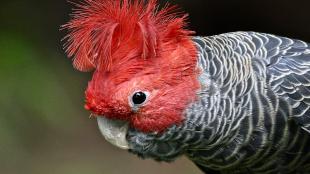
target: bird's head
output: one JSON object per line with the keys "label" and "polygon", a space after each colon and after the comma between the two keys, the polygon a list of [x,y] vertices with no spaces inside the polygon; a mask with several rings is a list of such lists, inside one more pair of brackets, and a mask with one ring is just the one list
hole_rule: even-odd
{"label": "bird's head", "polygon": [[125,131],[123,123],[127,123],[132,128],[145,133],[162,133],[170,126],[181,124],[184,119],[183,113],[186,107],[195,100],[196,92],[199,87],[197,77],[198,71],[196,66],[197,62],[196,48],[190,36],[192,32],[186,29],[185,15],[177,14],[175,6],[167,6],[159,10],[156,0],[145,1],[115,0],[85,0],[85,3],[78,4],[71,21],[64,26],[68,31],[66,49],[69,57],[73,57],[73,64],[78,70],[85,71],[94,70],[93,76],[87,87],[85,108],[98,117],[99,125],[103,134],[108,140],[117,145],[126,148],[124,144],[115,138]]}

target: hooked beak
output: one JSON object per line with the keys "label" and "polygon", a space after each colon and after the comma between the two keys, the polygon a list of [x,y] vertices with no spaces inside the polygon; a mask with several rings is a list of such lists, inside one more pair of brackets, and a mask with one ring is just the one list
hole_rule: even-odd
{"label": "hooked beak", "polygon": [[107,141],[116,146],[122,149],[129,149],[128,141],[126,139],[126,135],[129,127],[129,123],[125,121],[108,119],[103,116],[97,116],[97,120],[99,128],[102,134]]}

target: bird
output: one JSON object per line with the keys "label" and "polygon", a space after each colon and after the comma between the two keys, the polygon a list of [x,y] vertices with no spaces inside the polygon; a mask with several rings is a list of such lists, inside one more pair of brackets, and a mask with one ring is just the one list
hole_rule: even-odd
{"label": "bird", "polygon": [[181,12],[178,6],[168,4],[160,8],[157,0],[84,0],[74,3],[75,7],[68,22],[61,27],[68,31],[65,37],[64,49],[76,69],[85,72],[91,72],[92,76],[85,91],[85,108],[96,118],[101,132],[106,140],[118,147],[143,159],[150,158],[156,161],[171,162],[181,156],[186,156],[206,174],[310,174],[310,44],[304,41],[270,34],[251,31],[238,31],[209,36],[195,36],[195,32],[188,29],[188,14]]}

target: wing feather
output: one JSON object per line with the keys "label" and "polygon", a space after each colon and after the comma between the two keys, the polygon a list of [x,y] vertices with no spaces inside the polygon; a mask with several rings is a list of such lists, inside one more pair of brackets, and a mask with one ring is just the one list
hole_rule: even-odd
{"label": "wing feather", "polygon": [[265,43],[265,47],[267,51],[267,60],[269,63],[267,66],[267,75],[269,80],[269,84],[278,95],[282,97],[289,102],[292,106],[292,117],[302,128],[310,133],[310,45],[303,41],[274,36],[265,34],[265,37],[269,38],[269,42]]}

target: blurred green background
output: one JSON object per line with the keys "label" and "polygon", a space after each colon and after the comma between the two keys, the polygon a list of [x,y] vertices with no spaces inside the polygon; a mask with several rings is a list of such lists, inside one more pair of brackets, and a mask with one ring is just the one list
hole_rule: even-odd
{"label": "blurred green background", "polygon": [[[91,73],[82,73],[73,69],[70,60],[66,58],[62,46],[61,38],[65,35],[65,31],[59,31],[60,26],[69,20],[69,15],[72,5],[64,0],[44,0],[40,1],[32,0],[1,0],[0,7],[0,139],[0,173],[13,174],[116,174],[124,173],[129,174],[170,174],[174,173],[183,174],[198,174],[202,173],[187,159],[182,158],[171,164],[153,162],[152,160],[142,160],[133,155],[118,149],[107,143],[98,132],[96,121],[88,118],[89,113],[83,109],[84,91],[88,81],[91,77]],[[292,1],[250,1],[241,0],[237,1],[213,0],[173,0],[172,3],[179,4],[183,9],[191,14],[190,20],[191,28],[201,35],[210,35],[228,31],[251,30],[272,33],[301,39],[310,42],[310,28],[309,1],[296,0]]]}

